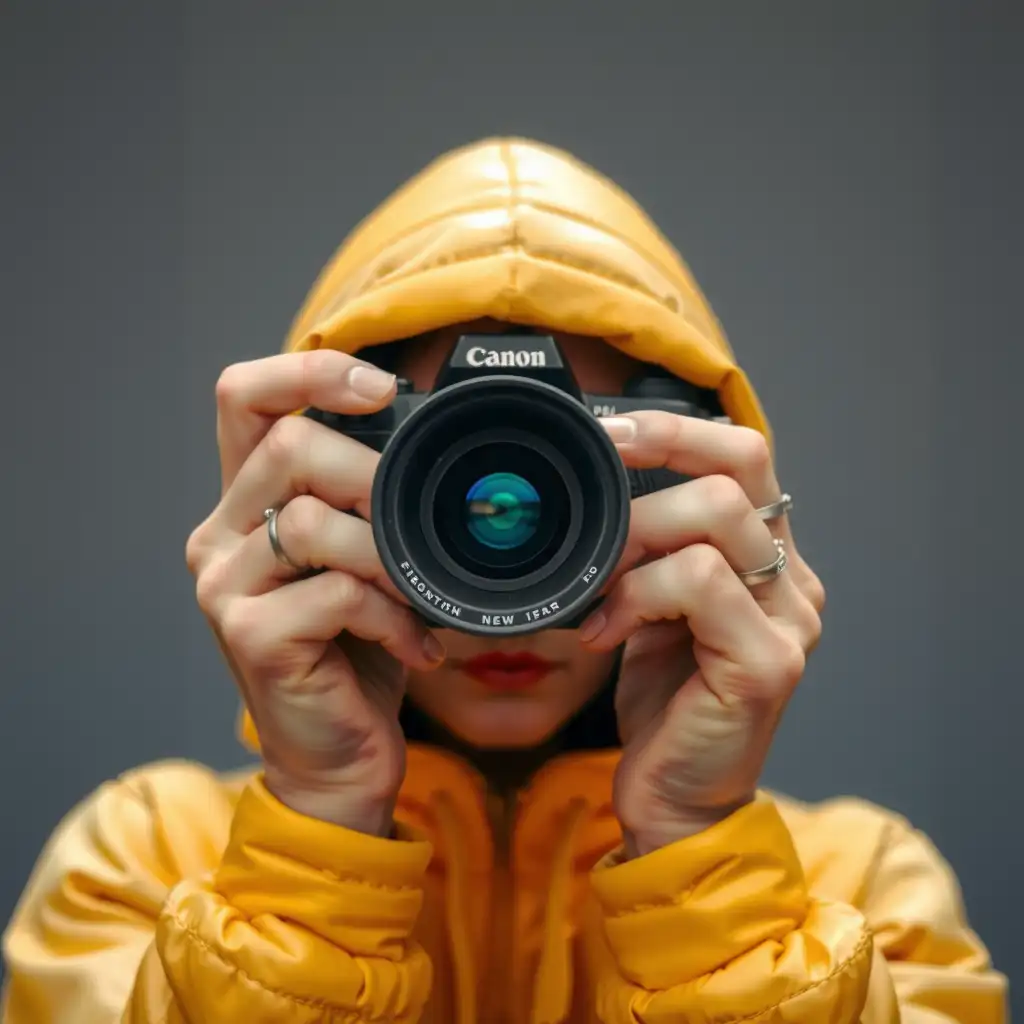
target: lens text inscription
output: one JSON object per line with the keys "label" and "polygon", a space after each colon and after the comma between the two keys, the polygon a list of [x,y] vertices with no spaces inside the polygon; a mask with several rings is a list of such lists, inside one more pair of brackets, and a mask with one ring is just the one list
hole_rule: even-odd
{"label": "lens text inscription", "polygon": [[461,607],[452,603],[441,596],[434,593],[419,577],[416,571],[408,561],[402,561],[400,565],[402,572],[410,586],[414,587],[419,594],[425,599],[432,602],[433,606],[439,611],[456,618],[461,617],[462,611]]}

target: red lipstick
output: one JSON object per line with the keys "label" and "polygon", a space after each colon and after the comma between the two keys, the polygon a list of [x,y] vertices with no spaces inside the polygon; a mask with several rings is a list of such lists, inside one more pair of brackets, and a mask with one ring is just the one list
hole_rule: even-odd
{"label": "red lipstick", "polygon": [[527,689],[537,684],[555,668],[556,664],[529,652],[507,653],[495,651],[479,655],[463,663],[460,667],[467,675],[491,689],[508,692]]}

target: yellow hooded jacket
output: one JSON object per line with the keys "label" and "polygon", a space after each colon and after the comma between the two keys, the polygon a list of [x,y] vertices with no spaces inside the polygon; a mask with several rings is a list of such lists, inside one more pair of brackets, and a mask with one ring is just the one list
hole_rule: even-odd
{"label": "yellow hooded jacket", "polygon": [[[255,771],[223,776],[188,762],[141,767],[101,787],[65,818],[43,852],[5,935],[4,1024],[150,1024],[178,1022],[402,1022],[406,1024],[668,1024],[674,1022],[773,1024],[994,1024],[1005,1020],[1005,981],[966,922],[956,877],[928,840],[895,814],[850,798],[811,806],[768,794],[708,831],[632,861],[624,861],[610,797],[615,749],[569,751],[551,760],[520,794],[501,829],[490,812],[485,783],[462,759],[425,744],[411,744],[395,839],[374,838],[298,815],[274,800]],[[485,316],[593,336],[717,392],[732,420],[768,432],[762,409],[688,269],[638,206],[615,185],[560,151],[519,139],[493,139],[449,153],[407,183],[356,229],[325,269],[293,325],[288,349],[327,347],[350,350]]]}

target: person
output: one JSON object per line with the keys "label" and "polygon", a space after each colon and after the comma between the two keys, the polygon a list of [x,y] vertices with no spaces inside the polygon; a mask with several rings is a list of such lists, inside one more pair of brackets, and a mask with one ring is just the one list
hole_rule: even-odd
{"label": "person", "polygon": [[[763,789],[760,776],[777,725],[819,637],[824,588],[794,544],[790,508],[774,469],[770,429],[755,393],[685,262],[627,193],[566,152],[528,140],[491,138],[450,151],[426,166],[353,231],[315,282],[280,354],[228,367],[216,387],[222,495],[186,544],[198,598],[244,698],[243,731],[260,764],[226,776],[187,761],[145,765],[103,785],[62,821],[40,858],[5,935],[5,1024],[245,1021],[663,1024],[688,1021],[866,1024],[988,1024],[1006,1019],[1006,983],[968,923],[956,876],[928,838],[893,811],[846,797],[811,805]],[[585,391],[615,395],[642,366],[656,366],[718,397],[725,416],[708,420],[650,411],[600,420],[627,467],[666,467],[693,479],[633,500],[626,548],[598,608],[582,626],[501,639],[426,627],[384,572],[367,518],[377,452],[296,412],[312,407],[357,415],[385,408],[396,394],[396,374],[427,390],[459,333],[509,327],[554,334]]]}

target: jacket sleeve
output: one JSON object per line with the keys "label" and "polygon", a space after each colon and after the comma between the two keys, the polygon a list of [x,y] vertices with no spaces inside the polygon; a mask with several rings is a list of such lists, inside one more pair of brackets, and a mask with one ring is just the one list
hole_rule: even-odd
{"label": "jacket sleeve", "polygon": [[[180,766],[136,773],[102,787],[64,821],[44,851],[4,937],[6,975],[2,1024],[178,1024],[213,1021],[415,1022],[431,987],[430,960],[410,936],[422,901],[422,879],[431,854],[429,844],[409,839],[381,840],[297,815],[272,798],[258,777],[247,784],[232,815],[215,805],[224,802],[200,767]],[[213,826],[219,810],[223,819],[221,838]]]}
{"label": "jacket sleeve", "polygon": [[770,796],[764,796],[708,831],[628,862],[615,852],[599,863],[592,877],[597,913],[588,937],[594,963],[597,1013],[602,1024],[666,1024],[688,1020],[782,1024],[1000,1024],[1007,1019],[1005,979],[991,968],[985,949],[966,924],[958,887],[951,871],[933,847],[908,826],[894,822],[884,830],[862,908],[811,896],[789,832]]}

